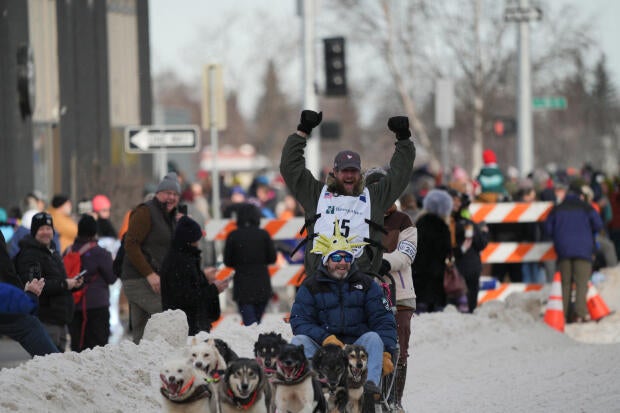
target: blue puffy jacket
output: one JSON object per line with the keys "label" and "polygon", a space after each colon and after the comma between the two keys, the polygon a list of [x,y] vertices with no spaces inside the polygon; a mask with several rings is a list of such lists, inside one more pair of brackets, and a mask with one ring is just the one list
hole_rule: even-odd
{"label": "blue puffy jacket", "polygon": [[21,314],[28,314],[35,315],[38,306],[37,297],[33,293],[25,292],[10,284],[0,282],[0,313]]}
{"label": "blue puffy jacket", "polygon": [[351,344],[364,333],[371,331],[378,333],[384,344],[386,352],[396,349],[396,324],[394,316],[380,286],[369,276],[359,271],[355,263],[351,269],[348,277],[343,280],[337,280],[329,277],[322,265],[314,276],[305,280],[298,291],[291,312],[290,319],[293,335],[307,335],[320,345],[329,335],[333,335],[346,344]]}
{"label": "blue puffy jacket", "polygon": [[595,250],[595,234],[603,228],[603,224],[600,215],[587,203],[578,198],[575,194],[568,193],[563,201],[552,209],[544,224],[545,231],[552,237],[553,244],[559,259],[569,258],[574,259],[579,258],[591,261]]}

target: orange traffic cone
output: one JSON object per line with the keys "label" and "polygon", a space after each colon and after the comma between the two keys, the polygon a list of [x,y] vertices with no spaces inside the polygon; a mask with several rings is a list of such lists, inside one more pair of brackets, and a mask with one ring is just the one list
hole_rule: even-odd
{"label": "orange traffic cone", "polygon": [[552,284],[544,318],[545,323],[551,327],[561,332],[564,332],[565,322],[563,308],[562,295],[561,276],[559,272],[556,271]]}
{"label": "orange traffic cone", "polygon": [[609,309],[604,301],[596,289],[590,281],[588,284],[588,289],[586,298],[587,302],[587,306],[590,316],[592,320],[597,321],[611,313]]}

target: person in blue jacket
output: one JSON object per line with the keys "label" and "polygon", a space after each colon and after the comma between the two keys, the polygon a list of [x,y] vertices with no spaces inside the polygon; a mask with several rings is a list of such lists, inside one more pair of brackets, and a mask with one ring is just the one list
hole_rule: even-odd
{"label": "person in blue jacket", "polygon": [[8,254],[5,237],[0,232],[0,336],[5,335],[19,342],[24,349],[32,356],[38,355],[42,356],[47,354],[59,352],[58,348],[54,344],[37,316],[38,304],[38,297],[41,293],[45,284],[45,278],[34,279],[23,284],[15,269],[13,263]]}
{"label": "person in blue jacket", "polygon": [[38,299],[46,280],[41,278],[27,282],[24,291],[9,283],[0,282],[0,335],[5,335],[19,342],[26,351],[32,356],[37,355],[41,356],[59,352],[36,315],[38,307]]}
{"label": "person in blue jacket", "polygon": [[311,358],[321,345],[334,344],[342,347],[346,344],[358,344],[364,346],[368,354],[368,378],[365,392],[377,394],[381,376],[392,372],[394,368],[390,355],[397,348],[397,338],[395,317],[381,288],[370,276],[360,271],[354,261],[353,251],[365,243],[350,243],[356,236],[345,237],[340,234],[340,227],[336,218],[334,235],[329,237],[322,234],[318,237],[312,252],[322,254],[322,259],[315,276],[306,279],[298,291],[291,310],[290,323],[294,336],[290,343],[303,346],[306,357]]}
{"label": "person in blue jacket", "polygon": [[[588,320],[586,300],[589,279],[592,273],[592,263],[595,250],[595,235],[604,227],[600,216],[589,204],[579,197],[580,189],[577,185],[571,185],[569,190],[564,182],[557,182],[555,186],[556,204],[552,209],[544,224],[545,231],[551,236],[558,259],[557,267],[561,275],[563,304],[564,314],[567,322],[583,322]],[[575,306],[575,315],[568,314],[573,281],[576,285]]]}

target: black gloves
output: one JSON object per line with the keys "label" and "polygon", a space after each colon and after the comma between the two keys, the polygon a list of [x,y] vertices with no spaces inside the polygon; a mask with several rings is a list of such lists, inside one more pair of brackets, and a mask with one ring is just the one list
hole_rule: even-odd
{"label": "black gloves", "polygon": [[389,273],[391,269],[391,265],[387,260],[383,259],[382,260],[381,265],[379,269],[379,275],[389,274]]}
{"label": "black gloves", "polygon": [[388,119],[388,125],[387,123],[389,129],[396,134],[396,139],[401,140],[408,139],[411,135],[409,128],[409,122],[408,117],[404,116],[395,116]]}
{"label": "black gloves", "polygon": [[322,119],[322,112],[317,112],[310,110],[302,110],[300,118],[300,123],[297,128],[297,130],[301,131],[307,134],[310,134],[313,128],[314,128],[320,124]]}

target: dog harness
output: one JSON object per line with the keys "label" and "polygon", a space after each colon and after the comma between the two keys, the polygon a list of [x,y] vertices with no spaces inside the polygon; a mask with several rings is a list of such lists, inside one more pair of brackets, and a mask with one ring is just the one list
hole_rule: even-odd
{"label": "dog harness", "polygon": [[[311,369],[307,369],[307,362],[304,362],[296,372],[292,378],[289,378],[285,376],[278,370],[276,374],[277,379],[272,382],[274,384],[292,385],[297,384],[305,379],[308,375],[312,373]],[[278,365],[282,368],[282,364],[278,361]]]}
{"label": "dog harness", "polygon": [[241,409],[246,410],[253,406],[256,401],[258,393],[258,389],[254,390],[254,391],[248,398],[242,399],[236,397],[230,388],[227,389],[227,394],[232,402],[234,403],[236,407]]}
{"label": "dog harness", "polygon": [[186,383],[176,395],[171,395],[169,391],[165,387],[160,388],[160,391],[163,396],[171,402],[179,404],[190,403],[199,399],[204,398],[210,398],[212,395],[209,389],[207,384],[200,385],[195,388],[193,394],[189,397],[185,399],[177,399],[181,396],[186,393],[189,389],[195,382],[195,376],[192,376],[191,380]]}

